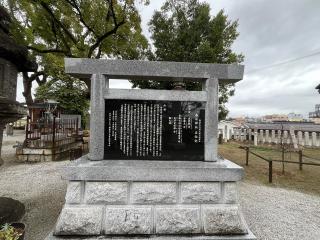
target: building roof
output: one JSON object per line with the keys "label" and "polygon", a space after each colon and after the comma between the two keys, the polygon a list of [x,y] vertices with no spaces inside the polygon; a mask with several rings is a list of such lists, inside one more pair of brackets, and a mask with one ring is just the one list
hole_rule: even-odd
{"label": "building roof", "polygon": [[299,122],[301,123],[293,122],[284,122],[280,123],[261,124],[251,123],[246,123],[244,127],[247,128],[255,129],[260,130],[284,130],[291,131],[289,130],[301,131],[316,132],[320,132],[320,124],[315,124],[311,122],[310,123],[306,122]]}
{"label": "building roof", "polygon": [[36,102],[38,103],[34,103],[28,106],[29,109],[45,109],[51,106],[56,105],[59,103],[57,102]]}

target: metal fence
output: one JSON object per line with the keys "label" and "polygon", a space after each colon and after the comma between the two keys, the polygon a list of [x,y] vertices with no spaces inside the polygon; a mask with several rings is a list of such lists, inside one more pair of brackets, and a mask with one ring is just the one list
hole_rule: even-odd
{"label": "metal fence", "polygon": [[48,149],[53,149],[63,145],[70,144],[77,141],[79,137],[79,128],[78,124],[79,124],[77,119],[60,119],[55,117],[51,119],[42,119],[36,122],[31,122],[28,116],[26,127],[26,135],[24,145],[25,147],[39,149],[39,148]]}

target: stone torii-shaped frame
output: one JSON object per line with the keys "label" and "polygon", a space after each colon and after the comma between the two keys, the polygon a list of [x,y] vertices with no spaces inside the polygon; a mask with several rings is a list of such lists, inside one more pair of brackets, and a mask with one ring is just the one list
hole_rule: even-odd
{"label": "stone torii-shaped frame", "polygon": [[[237,183],[243,176],[243,168],[226,159],[219,159],[217,155],[218,87],[219,82],[232,83],[242,79],[244,66],[238,65],[168,62],[157,62],[90,59],[65,59],[66,72],[72,75],[86,80],[91,79],[91,90],[90,153],[69,164],[64,170],[64,178],[68,180],[68,184],[65,202],[55,227],[46,240],[102,239],[173,240],[252,240],[256,239],[245,223],[238,200]],[[109,99],[127,100],[188,101],[205,102],[204,158],[187,161],[183,158],[178,161],[151,159],[112,159],[104,160],[105,140],[105,105]],[[203,91],[130,89],[109,89],[109,79],[120,79],[178,81],[199,81],[203,83]]]}
{"label": "stone torii-shaped frame", "polygon": [[[244,66],[235,64],[217,64],[195,63],[143,61],[120,60],[65,58],[65,69],[67,74],[83,79],[91,79],[91,96],[90,147],[89,160],[103,160],[104,156],[104,129],[105,125],[103,120],[105,117],[105,100],[110,99],[145,100],[190,101],[200,101],[206,103],[205,114],[205,150],[204,157],[205,161],[217,161],[218,97],[218,83],[235,83],[243,78]],[[109,79],[148,80],[179,81],[198,81],[202,82],[202,91],[161,90],[139,89],[109,89]]]}

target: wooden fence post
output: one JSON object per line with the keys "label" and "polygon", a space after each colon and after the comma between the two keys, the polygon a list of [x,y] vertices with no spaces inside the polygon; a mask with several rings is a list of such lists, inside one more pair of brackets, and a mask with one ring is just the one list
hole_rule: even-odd
{"label": "wooden fence post", "polygon": [[249,147],[246,147],[246,166],[248,166],[249,158]]}
{"label": "wooden fence post", "polygon": [[272,183],[272,160],[269,160],[269,183]]}
{"label": "wooden fence post", "polygon": [[299,150],[298,154],[299,152],[299,170],[302,170],[302,164],[303,166],[302,157],[303,157],[302,154],[302,150]]}

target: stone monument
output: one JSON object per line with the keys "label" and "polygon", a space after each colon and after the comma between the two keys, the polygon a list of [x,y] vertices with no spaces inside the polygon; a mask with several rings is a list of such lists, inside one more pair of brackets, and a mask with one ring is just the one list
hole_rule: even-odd
{"label": "stone monument", "polygon": [[11,37],[9,33],[10,24],[11,20],[9,15],[4,8],[0,5],[0,166],[1,164],[1,151],[3,132],[4,126],[8,123],[15,121],[20,118],[26,115],[25,109],[16,101],[16,94],[17,76],[18,72],[27,71],[35,71],[37,67],[36,63],[29,60],[28,57],[28,52],[26,48],[17,44]]}
{"label": "stone monument", "polygon": [[[76,77],[91,80],[91,89],[90,150],[89,155],[77,160],[64,169],[64,177],[69,181],[66,196],[66,201],[53,231],[46,239],[141,239],[167,240],[255,239],[254,235],[249,230],[242,216],[237,194],[237,182],[243,178],[243,168],[225,159],[219,158],[217,153],[218,109],[218,82],[232,83],[242,79],[244,66],[238,65],[168,62],[159,62],[93,59],[72,59],[66,58],[65,63],[66,72]],[[133,89],[109,89],[109,79],[129,79],[175,81],[201,81],[203,86],[202,91]]]}

